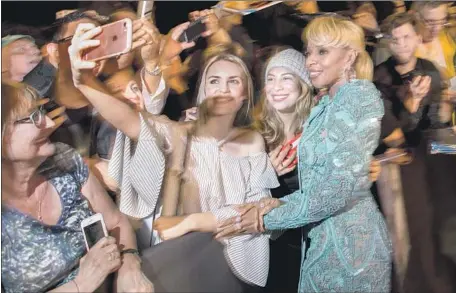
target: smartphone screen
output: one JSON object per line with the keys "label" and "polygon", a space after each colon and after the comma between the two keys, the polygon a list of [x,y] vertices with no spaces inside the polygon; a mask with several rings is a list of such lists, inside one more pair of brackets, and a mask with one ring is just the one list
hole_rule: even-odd
{"label": "smartphone screen", "polygon": [[204,33],[206,31],[206,27],[204,23],[202,22],[203,18],[201,18],[190,24],[190,25],[179,38],[179,42],[191,42],[199,38],[203,32]]}
{"label": "smartphone screen", "polygon": [[100,220],[86,226],[83,228],[85,236],[89,249],[93,247],[98,241],[104,237],[105,237],[103,226],[101,220]]}

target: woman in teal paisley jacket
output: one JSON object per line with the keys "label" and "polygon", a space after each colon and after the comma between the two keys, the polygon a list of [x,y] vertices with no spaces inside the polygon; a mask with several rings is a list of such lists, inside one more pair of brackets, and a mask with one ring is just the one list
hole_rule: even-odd
{"label": "woman in teal paisley jacket", "polygon": [[384,112],[379,93],[371,81],[372,75],[372,63],[364,48],[364,36],[361,29],[349,20],[332,16],[325,16],[314,19],[307,27],[304,36],[307,42],[306,64],[313,86],[327,89],[327,93],[312,111],[304,127],[303,135],[298,148],[299,166],[300,190],[280,199],[276,207],[264,216],[264,229],[269,230],[277,230],[312,225],[309,236],[312,240],[306,256],[302,258],[299,292],[390,292],[391,258],[391,246],[384,220],[369,190],[371,184],[368,178],[370,157],[378,144],[380,129],[380,122]]}

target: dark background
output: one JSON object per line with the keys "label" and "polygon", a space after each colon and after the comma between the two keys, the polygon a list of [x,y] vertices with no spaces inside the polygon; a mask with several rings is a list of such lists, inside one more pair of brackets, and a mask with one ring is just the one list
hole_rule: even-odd
{"label": "dark background", "polygon": [[[100,6],[108,1],[41,1],[37,2],[25,1],[2,1],[2,35],[9,34],[30,34],[36,39],[38,45],[42,45],[50,39],[52,30],[45,30],[44,34],[40,28],[51,25],[55,20],[55,13],[60,10],[67,9],[75,9],[95,3]],[[292,18],[293,9],[284,4],[279,4],[243,18],[243,25],[247,30],[250,38],[262,46],[277,44],[286,44],[292,46],[299,50],[303,48],[300,39],[301,30],[307,23]],[[155,1],[155,9],[156,25],[162,34],[166,34],[173,27],[188,20],[188,13],[197,10],[207,9],[216,4],[216,1]],[[363,2],[339,1],[318,1],[320,11],[333,12],[351,10]],[[392,12],[393,6],[392,1],[374,1],[377,10],[379,22]],[[24,30],[17,30],[15,24],[33,26]],[[137,1],[125,1],[133,6],[137,6]],[[102,12],[101,8],[96,10]],[[411,3],[406,3],[408,7]]]}
{"label": "dark background", "polygon": [[[2,24],[4,22],[36,26],[44,26],[52,24],[55,20],[55,13],[60,10],[67,9],[75,9],[81,6],[80,1],[41,1],[37,2],[27,1],[1,1]],[[188,20],[188,13],[195,10],[207,9],[216,4],[218,2],[208,1],[155,1],[156,11],[156,25],[162,33],[167,33],[170,29],[178,24]],[[89,3],[85,1],[82,5]]]}

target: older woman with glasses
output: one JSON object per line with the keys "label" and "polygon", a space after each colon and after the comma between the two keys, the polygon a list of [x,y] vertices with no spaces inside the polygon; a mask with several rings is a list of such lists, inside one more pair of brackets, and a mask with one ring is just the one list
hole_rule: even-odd
{"label": "older woman with glasses", "polygon": [[[63,144],[52,144],[49,140],[49,136],[64,120],[62,107],[46,115],[42,108],[45,101],[36,102],[36,93],[20,84],[2,84],[2,210],[1,214],[2,226],[2,284],[4,292],[45,292],[49,291],[82,292],[94,292],[112,272],[117,272],[116,284],[119,292],[152,292],[152,285],[142,273],[133,231],[126,217],[122,215],[84,163],[82,159],[74,150]],[[112,236],[106,237],[101,240],[86,253],[84,238],[80,227],[81,221],[96,213],[101,213]]]}

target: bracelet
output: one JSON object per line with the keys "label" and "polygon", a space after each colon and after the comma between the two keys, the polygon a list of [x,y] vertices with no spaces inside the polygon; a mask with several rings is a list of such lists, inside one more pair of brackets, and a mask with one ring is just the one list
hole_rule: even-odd
{"label": "bracelet", "polygon": [[77,292],[79,293],[80,292],[79,287],[75,280],[73,279],[72,281],[75,285],[77,289]]}
{"label": "bracelet", "polygon": [[154,70],[151,71],[147,70],[146,66],[143,67],[145,68],[143,68],[146,73],[152,76],[157,76],[162,72],[161,68],[157,65],[154,69]]}
{"label": "bracelet", "polygon": [[121,251],[121,255],[128,254],[128,253],[136,255],[139,257],[140,257],[140,254],[138,250],[136,249],[126,249]]}

